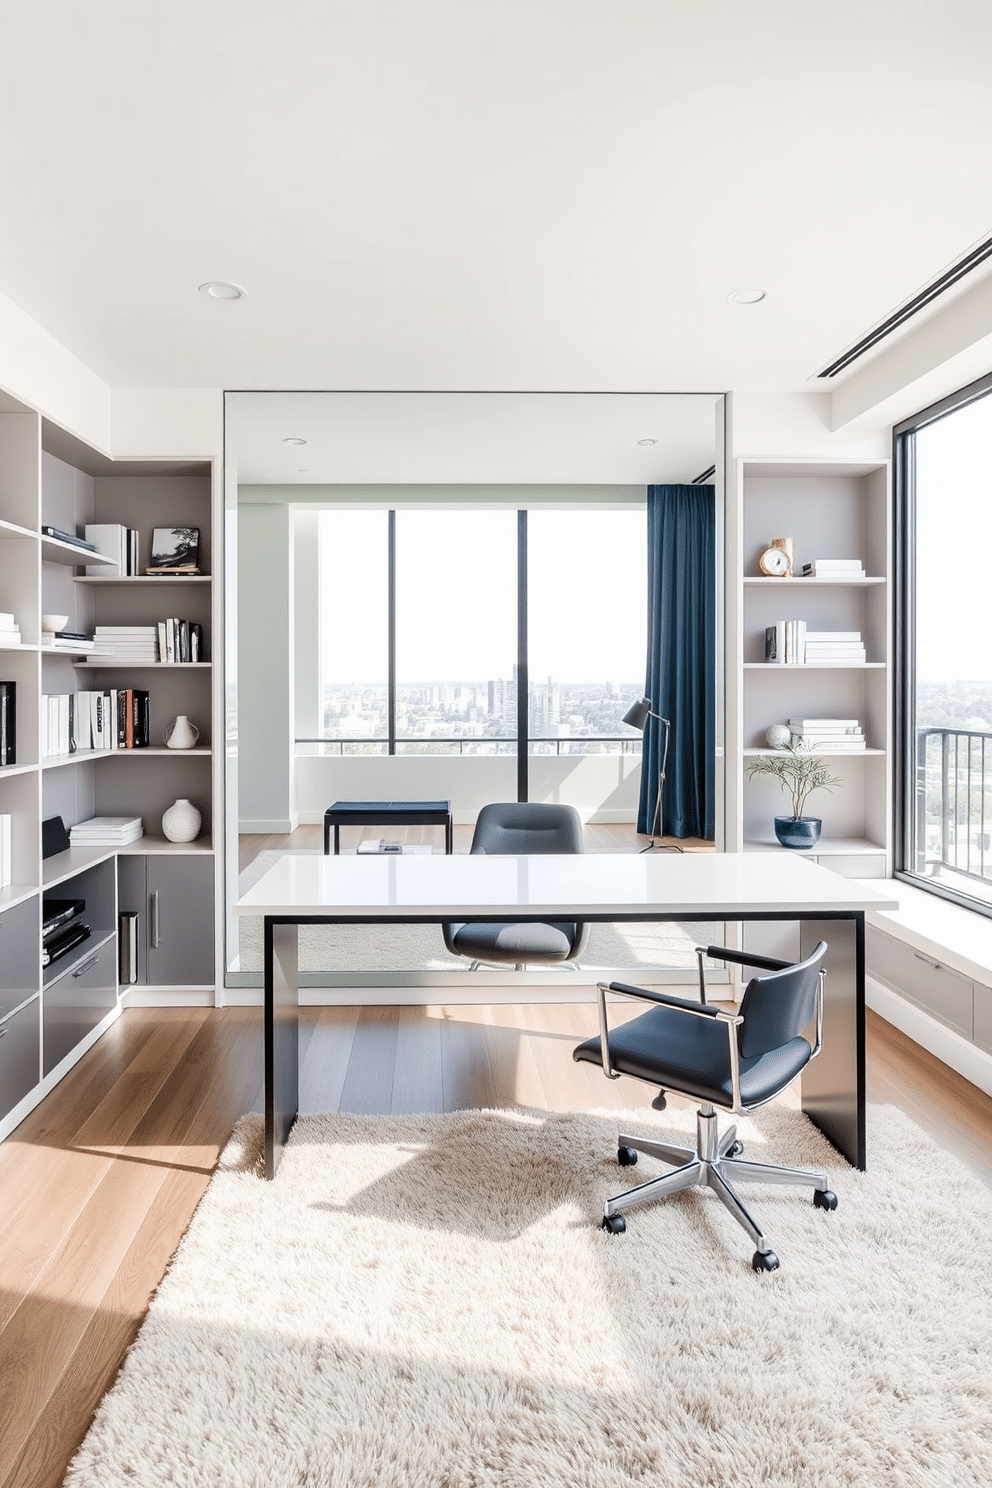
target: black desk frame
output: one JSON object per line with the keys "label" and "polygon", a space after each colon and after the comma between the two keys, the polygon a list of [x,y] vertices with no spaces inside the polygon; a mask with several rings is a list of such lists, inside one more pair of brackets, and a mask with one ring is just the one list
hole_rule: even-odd
{"label": "black desk frame", "polygon": [[339,854],[340,826],[345,825],[376,826],[443,826],[445,833],[445,851],[449,856],[453,850],[453,819],[449,802],[446,809],[440,808],[436,803],[420,805],[414,802],[391,803],[358,802],[350,804],[348,809],[335,810],[340,803],[334,803],[325,810],[323,832],[323,853],[328,856],[330,849],[330,833],[333,826],[334,856]]}
{"label": "black desk frame", "polygon": [[[828,942],[822,1051],[802,1072],[802,1110],[856,1169],[866,1168],[865,988],[865,916],[863,910],[744,912],[726,908],[679,914],[640,911],[582,914],[585,923],[790,921],[800,923],[800,956],[806,956],[821,938]],[[452,919],[451,910],[443,915],[366,915],[329,910],[319,915],[264,915],[265,1039],[265,1176],[273,1179],[299,1107],[298,927],[302,924],[442,924]],[[514,909],[512,919],[542,922],[548,915],[522,913]],[[591,1031],[595,1022],[594,1004],[590,1000]]]}

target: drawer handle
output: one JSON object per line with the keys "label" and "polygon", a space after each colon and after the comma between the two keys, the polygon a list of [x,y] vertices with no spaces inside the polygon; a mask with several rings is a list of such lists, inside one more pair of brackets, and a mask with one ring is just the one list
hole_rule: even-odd
{"label": "drawer handle", "polygon": [[149,895],[150,943],[153,948],[158,948],[160,941],[159,900],[159,891],[154,891]]}
{"label": "drawer handle", "polygon": [[942,969],[941,963],[915,950],[914,957],[922,961],[933,968],[938,970]]}
{"label": "drawer handle", "polygon": [[84,974],[89,969],[97,963],[98,955],[94,955],[72,972],[73,978],[77,978]]}

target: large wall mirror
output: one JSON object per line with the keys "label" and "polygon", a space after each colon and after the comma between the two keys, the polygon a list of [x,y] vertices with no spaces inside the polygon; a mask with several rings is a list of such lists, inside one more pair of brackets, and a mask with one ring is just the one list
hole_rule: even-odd
{"label": "large wall mirror", "polygon": [[[570,803],[584,819],[587,851],[639,851],[647,840],[636,832],[642,737],[622,716],[644,691],[648,621],[646,492],[649,486],[696,484],[710,489],[715,513],[714,570],[722,563],[722,395],[235,392],[226,395],[227,977],[229,987],[261,985],[261,924],[233,918],[229,907],[281,852],[322,852],[324,810],[333,800],[451,800],[458,850],[467,850],[475,817],[486,802],[524,799]],[[301,978],[316,1000],[354,999],[353,988],[431,989],[436,1000],[508,973],[469,972],[444,949],[439,926],[376,930],[312,927],[301,932]],[[596,926],[583,967],[686,970],[691,966],[692,927]],[[342,851],[371,850],[384,829],[369,827],[344,835]],[[404,830],[406,846],[443,851],[442,834]],[[721,754],[719,623],[715,614],[716,754]],[[686,851],[718,849],[723,826],[717,809],[712,840],[685,843]],[[572,975],[518,972],[525,982]]]}

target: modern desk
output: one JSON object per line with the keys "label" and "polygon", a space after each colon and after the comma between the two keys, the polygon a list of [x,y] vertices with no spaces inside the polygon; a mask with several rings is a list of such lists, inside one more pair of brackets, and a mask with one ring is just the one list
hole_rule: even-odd
{"label": "modern desk", "polygon": [[340,852],[340,826],[359,825],[399,826],[404,825],[441,825],[445,832],[445,852],[449,854],[453,851],[453,818],[449,800],[418,801],[351,801],[339,800],[331,804],[324,812],[323,850],[326,856],[330,849],[330,834],[333,827],[334,855]]}
{"label": "modern desk", "polygon": [[864,911],[898,907],[898,899],[783,851],[764,854],[439,856],[284,856],[236,903],[235,914],[264,916],[266,1176],[273,1177],[298,1110],[298,926],[309,923],[370,924],[420,924],[471,919],[580,920],[591,922],[676,921],[798,921],[803,956],[822,938],[828,942],[822,1053],[802,1074],[802,1109],[854,1166],[865,1168]]}

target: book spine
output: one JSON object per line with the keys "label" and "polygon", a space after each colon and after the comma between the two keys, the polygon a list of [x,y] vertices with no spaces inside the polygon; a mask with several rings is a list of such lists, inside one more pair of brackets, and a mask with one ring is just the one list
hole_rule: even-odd
{"label": "book spine", "polygon": [[0,681],[0,766],[12,765],[16,763],[16,682],[12,681]]}

